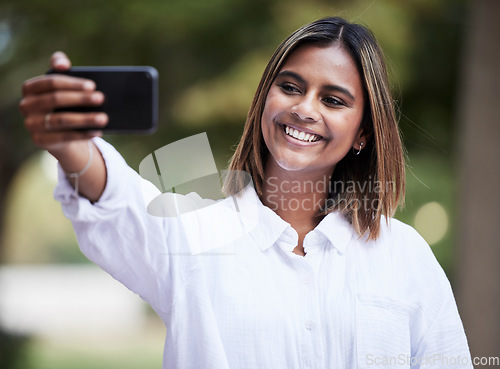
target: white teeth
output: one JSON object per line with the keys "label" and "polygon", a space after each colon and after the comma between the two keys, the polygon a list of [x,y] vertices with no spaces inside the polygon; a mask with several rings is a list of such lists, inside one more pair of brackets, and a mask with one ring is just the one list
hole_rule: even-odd
{"label": "white teeth", "polygon": [[320,137],[318,135],[307,133],[302,131],[298,131],[298,130],[288,126],[285,126],[285,130],[286,134],[304,142],[313,142],[318,141]]}

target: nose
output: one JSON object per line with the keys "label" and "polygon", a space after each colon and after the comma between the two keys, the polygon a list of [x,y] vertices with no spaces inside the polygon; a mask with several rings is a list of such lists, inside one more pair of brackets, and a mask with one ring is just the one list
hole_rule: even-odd
{"label": "nose", "polygon": [[321,118],[320,114],[318,110],[317,102],[313,96],[308,96],[306,95],[295,105],[291,109],[292,114],[293,114],[301,120],[305,121],[316,122],[320,120]]}

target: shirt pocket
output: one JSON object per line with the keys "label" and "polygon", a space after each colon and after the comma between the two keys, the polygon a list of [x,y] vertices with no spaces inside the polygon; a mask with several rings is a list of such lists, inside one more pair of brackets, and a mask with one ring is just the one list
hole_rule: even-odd
{"label": "shirt pocket", "polygon": [[403,301],[394,300],[384,296],[366,295],[358,295],[356,301],[356,324],[357,356],[358,368],[409,368],[411,360],[410,324],[409,320],[410,314],[410,307]]}

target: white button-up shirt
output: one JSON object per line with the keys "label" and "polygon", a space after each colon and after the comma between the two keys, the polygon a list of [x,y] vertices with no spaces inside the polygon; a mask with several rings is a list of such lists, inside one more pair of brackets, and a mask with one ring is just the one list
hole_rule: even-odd
{"label": "white button-up shirt", "polygon": [[340,213],[330,213],[304,238],[305,257],[292,253],[298,239],[296,231],[269,208],[263,206],[252,187],[247,188],[241,196],[220,201],[210,206],[175,217],[159,217],[148,214],[146,208],[152,199],[158,202],[198,201],[195,196],[162,195],[142,180],[109,144],[97,138],[97,144],[106,162],[108,173],[107,186],[100,200],[94,204],[75,196],[72,188],[62,175],[55,193],[66,215],[73,223],[81,249],[86,256],[148,302],[163,320],[167,328],[164,356],[164,368],[222,369],[253,368],[265,369],[350,368],[471,367],[469,350],[450,284],[426,242],[410,227],[394,219],[383,223],[379,238],[375,242],[360,238]]}

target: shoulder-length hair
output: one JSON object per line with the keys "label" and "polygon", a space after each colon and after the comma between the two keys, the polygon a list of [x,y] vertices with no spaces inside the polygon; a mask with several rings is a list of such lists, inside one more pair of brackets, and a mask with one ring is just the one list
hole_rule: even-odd
{"label": "shoulder-length hair", "polygon": [[386,67],[382,51],[371,31],[362,25],[351,23],[339,17],[331,17],[319,20],[300,28],[286,39],[277,49],[267,65],[259,84],[247,117],[242,137],[230,162],[228,179],[225,184],[226,194],[237,194],[242,188],[242,183],[230,174],[242,171],[251,174],[257,194],[262,197],[262,186],[265,179],[264,170],[265,162],[269,153],[263,139],[261,127],[261,120],[268,92],[274,80],[288,57],[296,49],[305,44],[317,44],[321,46],[338,43],[351,55],[361,77],[365,98],[364,116],[361,124],[369,141],[358,156],[351,151],[337,164],[331,179],[330,191],[325,212],[341,211],[353,225],[359,235],[368,234],[368,239],[376,239],[379,234],[382,215],[388,218],[393,216],[399,204],[403,202],[405,187],[405,173],[404,154],[395,111],[394,102],[391,96]]}

